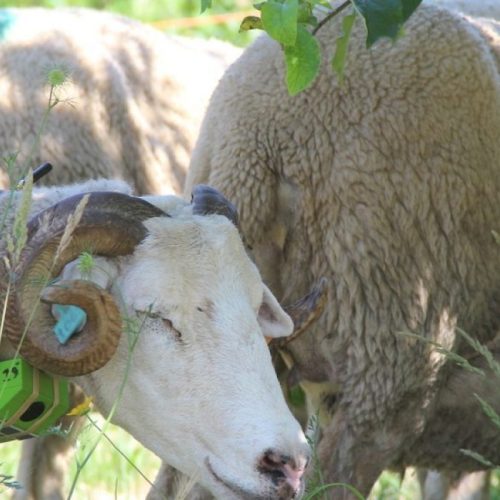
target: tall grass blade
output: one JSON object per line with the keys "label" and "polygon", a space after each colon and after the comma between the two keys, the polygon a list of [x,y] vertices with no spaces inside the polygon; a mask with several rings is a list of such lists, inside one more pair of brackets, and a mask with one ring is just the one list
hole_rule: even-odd
{"label": "tall grass blade", "polygon": [[500,417],[493,407],[479,396],[477,394],[473,394],[479,402],[483,411],[494,425],[500,430]]}
{"label": "tall grass blade", "polygon": [[488,468],[495,468],[499,466],[497,466],[488,460],[478,453],[475,452],[471,450],[465,449],[460,449],[460,452],[465,455],[475,460],[484,466]]}

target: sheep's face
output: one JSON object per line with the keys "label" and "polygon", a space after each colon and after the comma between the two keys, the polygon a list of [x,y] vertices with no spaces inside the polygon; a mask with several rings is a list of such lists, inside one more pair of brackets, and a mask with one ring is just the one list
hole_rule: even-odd
{"label": "sheep's face", "polygon": [[[308,449],[303,433],[286,406],[271,361],[265,338],[289,335],[293,328],[292,322],[263,283],[257,270],[246,254],[236,229],[224,216],[197,216],[151,219],[145,223],[149,234],[132,256],[111,262],[103,258],[98,260],[96,268],[110,266],[106,273],[116,274],[112,292],[123,304],[129,319],[116,354],[103,368],[78,380],[87,392],[93,395],[101,411],[108,412],[117,398],[123,379],[127,378],[124,390],[113,419],[164,460],[184,472],[195,477],[218,498],[292,498],[301,485],[301,477],[307,461]],[[75,266],[69,265],[66,273],[75,273]]]}

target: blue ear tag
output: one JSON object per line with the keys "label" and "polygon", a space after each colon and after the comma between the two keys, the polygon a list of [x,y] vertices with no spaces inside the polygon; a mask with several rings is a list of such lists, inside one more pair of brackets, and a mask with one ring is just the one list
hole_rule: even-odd
{"label": "blue ear tag", "polygon": [[85,325],[87,318],[86,314],[83,309],[72,305],[62,305],[56,304],[54,307],[54,312],[58,320],[53,330],[60,344],[64,344]]}

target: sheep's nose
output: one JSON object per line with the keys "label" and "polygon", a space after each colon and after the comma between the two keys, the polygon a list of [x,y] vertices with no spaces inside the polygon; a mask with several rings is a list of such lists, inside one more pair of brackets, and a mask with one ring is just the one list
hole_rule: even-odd
{"label": "sheep's nose", "polygon": [[309,454],[304,454],[294,457],[280,453],[274,450],[267,450],[262,456],[258,463],[258,469],[260,473],[268,477],[276,488],[278,498],[294,498],[301,489],[303,476],[309,460]]}

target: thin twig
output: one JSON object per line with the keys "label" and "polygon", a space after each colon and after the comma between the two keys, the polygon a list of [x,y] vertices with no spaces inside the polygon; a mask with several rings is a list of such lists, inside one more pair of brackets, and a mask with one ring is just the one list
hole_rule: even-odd
{"label": "thin twig", "polygon": [[312,34],[315,35],[319,30],[322,27],[327,23],[334,17],[349,6],[351,4],[351,0],[346,0],[345,2],[331,12],[324,18],[319,22],[317,26],[313,29]]}

